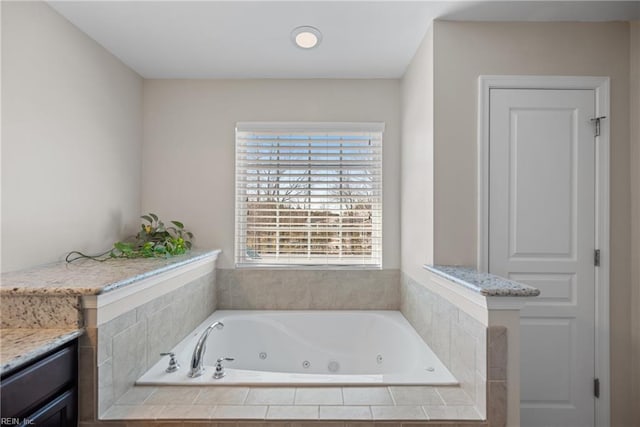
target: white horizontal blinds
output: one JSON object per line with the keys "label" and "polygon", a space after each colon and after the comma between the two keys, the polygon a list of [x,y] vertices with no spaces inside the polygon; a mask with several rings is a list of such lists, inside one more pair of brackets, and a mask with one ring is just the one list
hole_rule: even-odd
{"label": "white horizontal blinds", "polygon": [[382,255],[382,127],[378,124],[296,124],[285,124],[279,131],[276,123],[261,127],[256,124],[238,125],[236,132],[236,265],[345,265],[380,266]]}

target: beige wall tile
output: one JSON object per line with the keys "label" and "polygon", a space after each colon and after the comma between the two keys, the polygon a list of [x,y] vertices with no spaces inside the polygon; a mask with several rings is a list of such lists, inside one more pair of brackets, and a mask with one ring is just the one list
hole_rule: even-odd
{"label": "beige wall tile", "polygon": [[245,401],[249,392],[249,388],[245,387],[234,387],[217,386],[213,387],[204,387],[193,404],[200,405],[242,405]]}
{"label": "beige wall tile", "polygon": [[341,388],[333,388],[323,387],[321,388],[297,388],[294,401],[296,405],[343,405],[342,391]]}
{"label": "beige wall tile", "polygon": [[200,419],[204,420],[211,419],[215,407],[198,406],[188,405],[168,405],[163,407],[156,416],[161,419],[173,419],[177,420]]}
{"label": "beige wall tile", "polygon": [[295,388],[277,387],[272,388],[251,388],[244,403],[250,405],[294,405]]}
{"label": "beige wall tile", "polygon": [[380,421],[375,421],[374,426],[377,427],[401,427],[402,423],[398,422]]}
{"label": "beige wall tile", "polygon": [[114,404],[116,398],[115,389],[113,381],[114,373],[114,369],[112,359],[109,359],[97,367],[98,384],[97,391],[98,414],[101,414]]}
{"label": "beige wall tile", "polygon": [[79,338],[78,343],[79,347],[88,347],[97,348],[97,328],[93,327],[84,327],[84,333]]}
{"label": "beige wall tile", "polygon": [[507,394],[505,381],[488,381],[489,386],[487,414],[490,427],[502,427],[506,426]]}
{"label": "beige wall tile", "polygon": [[374,420],[425,420],[427,419],[426,415],[421,406],[371,406],[372,415]]}
{"label": "beige wall tile", "polygon": [[477,359],[475,354],[477,350],[478,346],[476,339],[456,324],[451,328],[451,359],[449,368],[460,383],[462,388],[475,400],[475,389],[476,369],[475,364]]}
{"label": "beige wall tile", "polygon": [[144,401],[144,405],[192,405],[200,393],[200,389],[196,387],[163,386],[155,389]]}
{"label": "beige wall tile", "polygon": [[352,271],[300,270],[223,269],[218,271],[216,280],[218,305],[218,309],[395,309],[399,309],[400,300],[399,271],[394,269],[386,270],[356,270]]}
{"label": "beige wall tile", "polygon": [[116,404],[121,405],[136,405],[143,404],[150,395],[156,391],[156,387],[147,387],[135,386],[130,389],[116,401]]}
{"label": "beige wall tile", "polygon": [[475,406],[478,411],[483,418],[486,419],[487,411],[487,383],[486,379],[478,376],[476,378],[476,389]]}
{"label": "beige wall tile", "polygon": [[320,406],[320,419],[343,420],[356,420],[361,419],[365,420],[372,419],[371,411],[369,406]]}
{"label": "beige wall tile", "polygon": [[393,401],[387,387],[345,387],[342,389],[343,393],[344,405],[394,405]]}
{"label": "beige wall tile", "polygon": [[423,408],[430,420],[481,420],[482,418],[474,406],[424,406]]}
{"label": "beige wall tile", "polygon": [[78,375],[78,385],[79,389],[78,394],[78,416],[80,421],[94,421],[96,417],[97,398],[96,393],[97,387],[95,353],[95,349],[91,347],[79,347]]}
{"label": "beige wall tile", "polygon": [[173,310],[173,306],[170,305],[150,314],[142,320],[147,322],[147,359],[146,363],[148,367],[153,366],[157,361],[161,359],[160,353],[168,352],[176,345],[170,319],[174,318]]}
{"label": "beige wall tile", "polygon": [[238,427],[290,427],[290,424],[285,422],[269,421],[251,421],[239,420],[237,423]]}
{"label": "beige wall tile", "polygon": [[[374,422],[370,421],[355,421],[351,422],[345,422],[345,427],[374,427]],[[399,427],[399,426],[400,425],[396,426]]]}
{"label": "beige wall tile", "polygon": [[99,326],[97,333],[98,339],[98,351],[97,356],[99,365],[113,356],[112,345],[113,347],[113,337],[130,327],[136,322],[136,315],[135,310],[132,310],[119,316],[104,324]]}
{"label": "beige wall tile", "polygon": [[[113,337],[113,354],[112,363],[115,368],[113,372],[114,397],[116,400],[121,396],[132,386],[136,379],[146,371],[146,340],[147,334],[145,321],[139,321]],[[102,380],[102,375],[99,374],[99,380]]]}
{"label": "beige wall tile", "polygon": [[213,412],[213,418],[218,419],[265,419],[267,411],[267,406],[249,405],[218,405]]}
{"label": "beige wall tile", "polygon": [[487,328],[483,328],[480,334],[477,338],[476,357],[476,373],[482,377],[487,379],[488,359]]}
{"label": "beige wall tile", "polygon": [[142,420],[155,420],[160,413],[164,406],[153,406],[131,405],[112,405],[101,417],[101,419],[110,420],[108,419],[120,420],[124,419],[131,420],[135,419]]}
{"label": "beige wall tile", "polygon": [[438,387],[437,391],[443,400],[446,405],[474,405],[475,403],[469,394],[459,387]]}
{"label": "beige wall tile", "polygon": [[141,305],[135,309],[136,317],[136,321],[140,321],[146,319],[151,315],[161,310],[172,302],[175,297],[177,291],[183,290],[186,286],[186,285],[178,289],[158,297]]}
{"label": "beige wall tile", "polygon": [[280,405],[282,406],[269,406],[266,417],[267,419],[286,420],[314,420],[319,418],[319,407],[314,405],[308,405],[304,406],[300,405],[296,406]]}
{"label": "beige wall tile", "polygon": [[292,422],[290,427],[344,427],[346,423],[337,421],[311,421],[309,422],[306,421],[302,422]]}
{"label": "beige wall tile", "polygon": [[488,380],[506,380],[507,355],[507,330],[503,327],[493,326],[489,328],[488,339]]}
{"label": "beige wall tile", "polygon": [[437,392],[435,387],[423,386],[396,386],[392,387],[389,387],[391,394],[396,405],[435,405],[444,404],[444,402]]}

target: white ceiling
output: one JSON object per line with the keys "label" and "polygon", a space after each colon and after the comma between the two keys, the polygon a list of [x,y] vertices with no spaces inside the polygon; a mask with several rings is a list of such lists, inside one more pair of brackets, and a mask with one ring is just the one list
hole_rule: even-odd
{"label": "white ceiling", "polygon": [[[632,1],[584,1],[576,2],[554,1],[250,1],[49,1],[50,5],[74,24],[145,78],[401,78],[432,19],[502,21],[605,21],[640,19],[640,0]],[[320,29],[324,37],[318,48],[306,51],[294,46],[290,39],[290,32],[300,25],[310,25]]]}

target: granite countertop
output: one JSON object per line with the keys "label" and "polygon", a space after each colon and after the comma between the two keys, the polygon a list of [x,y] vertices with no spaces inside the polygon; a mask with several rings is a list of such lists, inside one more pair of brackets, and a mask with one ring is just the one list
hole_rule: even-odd
{"label": "granite countertop", "polygon": [[436,265],[425,265],[424,268],[431,272],[474,291],[486,296],[503,296],[528,297],[537,296],[541,293],[537,288],[527,285],[509,280],[502,277],[486,273],[480,272],[471,267]]}
{"label": "granite countertop", "polygon": [[66,329],[0,329],[0,374],[3,375],[20,367],[48,352],[57,348],[83,334],[84,330],[80,329],[64,328]]}
{"label": "granite countertop", "polygon": [[192,251],[187,254],[168,258],[114,259],[108,259],[103,262],[99,262],[87,259],[81,259],[71,263],[61,262],[54,263],[14,272],[5,273],[1,274],[0,295],[96,295],[114,290],[178,267],[210,257],[214,257],[220,254],[219,250]]}

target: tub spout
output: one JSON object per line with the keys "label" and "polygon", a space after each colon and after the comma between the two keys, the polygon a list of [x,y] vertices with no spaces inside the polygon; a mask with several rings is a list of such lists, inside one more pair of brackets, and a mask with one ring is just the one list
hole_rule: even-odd
{"label": "tub spout", "polygon": [[194,349],[193,355],[191,360],[190,369],[188,376],[192,378],[198,377],[203,374],[204,370],[203,364],[203,360],[206,349],[206,342],[209,335],[212,330],[216,328],[221,329],[224,327],[224,324],[220,322],[215,322],[207,327],[200,337]]}

